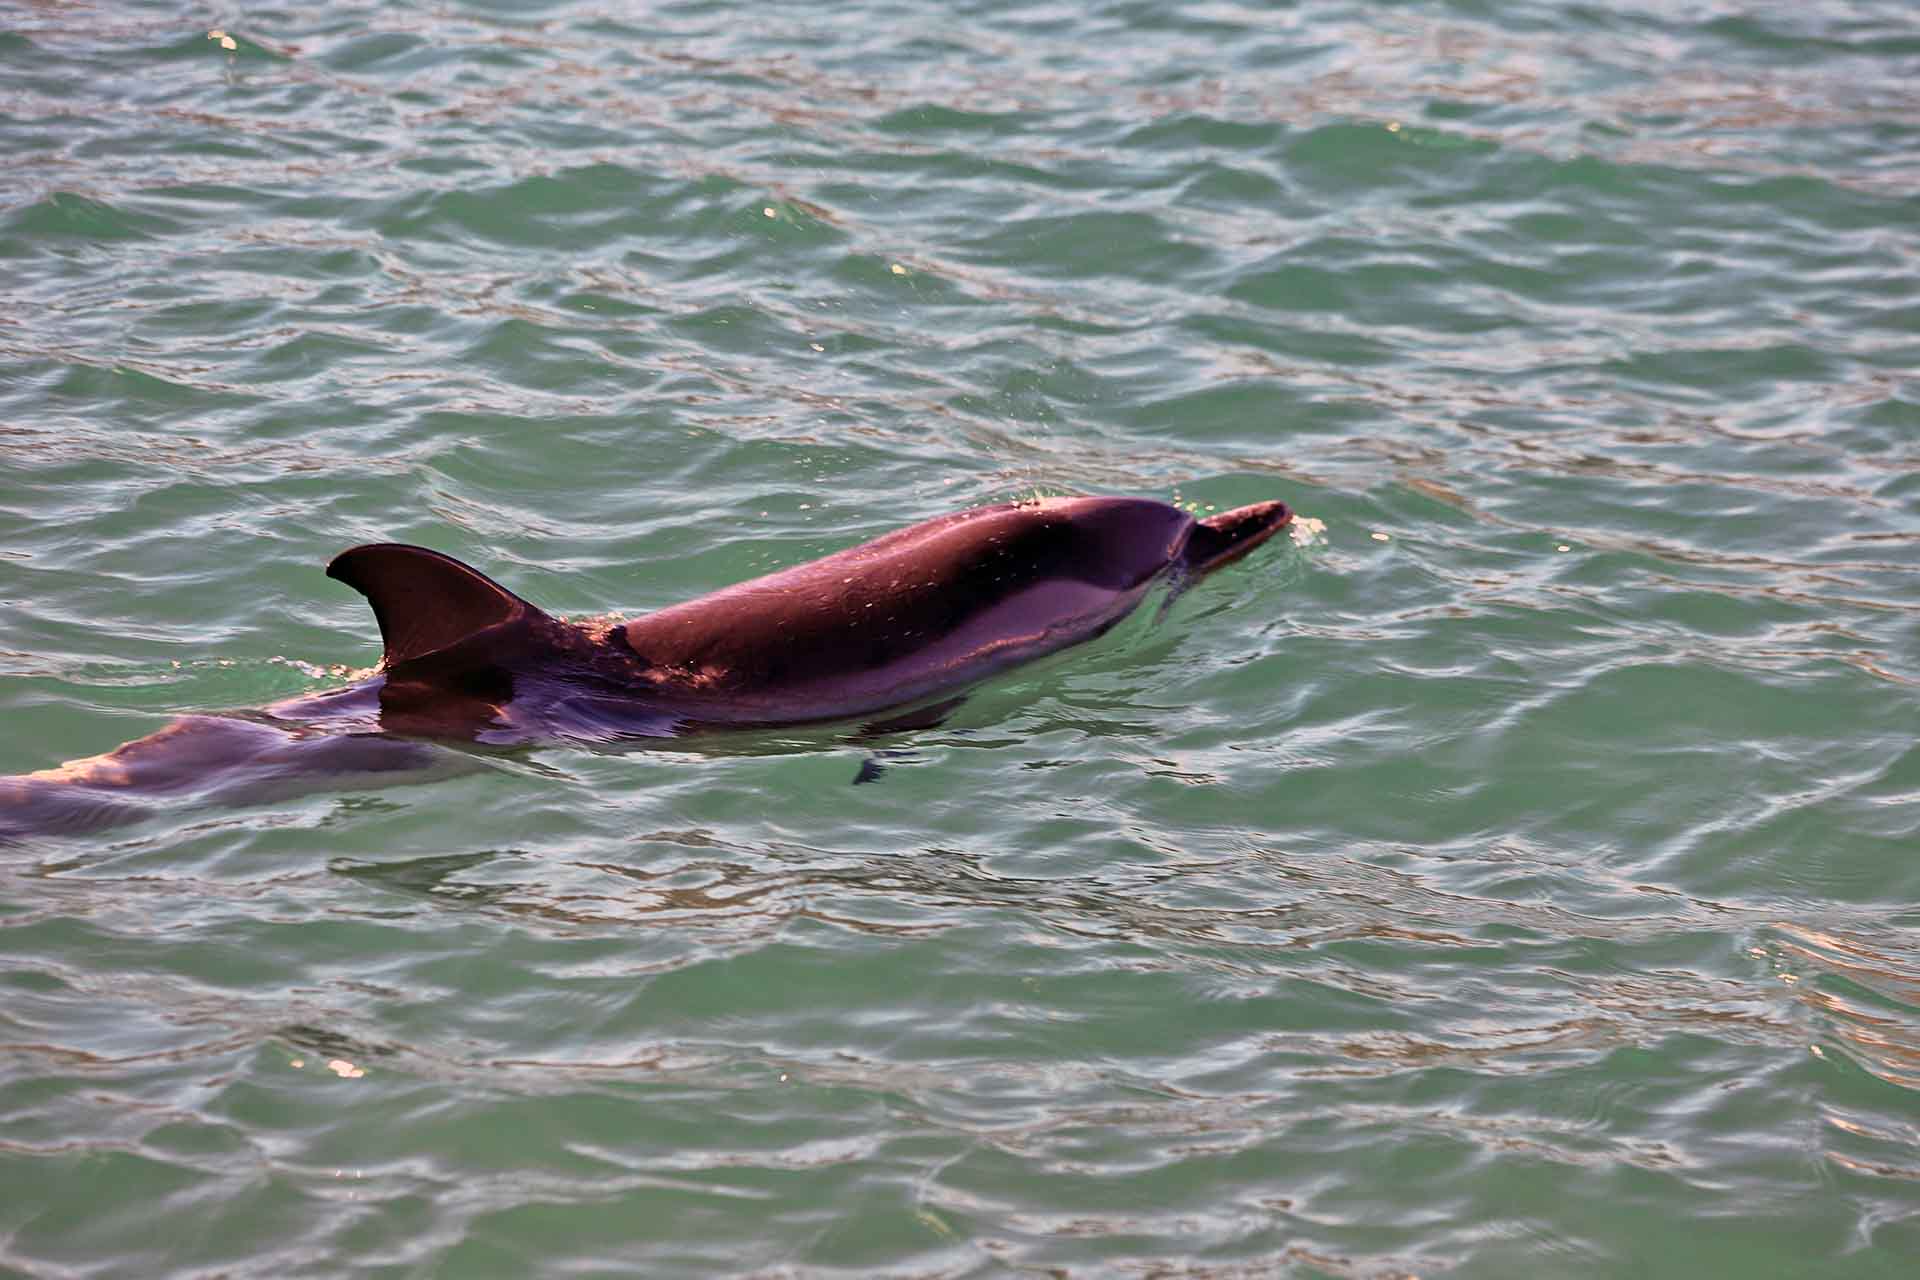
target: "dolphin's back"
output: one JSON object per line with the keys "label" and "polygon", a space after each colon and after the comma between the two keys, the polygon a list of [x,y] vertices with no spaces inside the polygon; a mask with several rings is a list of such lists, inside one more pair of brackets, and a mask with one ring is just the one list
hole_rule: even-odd
{"label": "dolphin's back", "polygon": [[1068,499],[982,508],[923,523],[819,560],[736,585],[627,623],[624,638],[662,691],[731,700],[743,715],[806,714],[800,703],[820,702],[822,714],[859,713],[962,682],[1090,636],[1128,611],[1155,577],[1178,560],[1193,525],[1185,514],[1167,504],[1137,499]]}
{"label": "dolphin's back", "polygon": [[994,672],[1099,634],[1132,609],[1154,580],[1169,570],[1204,572],[1263,540],[1288,519],[1282,503],[1258,504],[1197,523],[1177,506],[1136,498],[1066,498],[984,507],[913,525],[836,554],[740,584],[608,629],[591,631],[552,618],[477,571],[437,552],[398,544],[376,544],[342,553],[328,571],[369,596],[387,648],[380,697],[381,723],[408,732],[447,735],[471,724],[541,727],[569,708],[592,707],[595,715],[680,724],[788,723],[859,715],[963,687]]}

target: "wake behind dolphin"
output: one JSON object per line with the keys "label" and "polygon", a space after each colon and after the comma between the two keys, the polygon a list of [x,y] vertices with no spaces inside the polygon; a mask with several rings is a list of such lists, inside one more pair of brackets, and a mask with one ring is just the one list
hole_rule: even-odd
{"label": "wake behind dolphin", "polygon": [[[356,685],[233,716],[190,716],[106,754],[0,781],[0,829],[55,830],[102,825],[126,814],[128,803],[196,793],[259,796],[302,776],[387,773],[429,766],[438,754],[423,739],[505,744],[561,738],[600,740],[671,736],[715,729],[791,725],[867,716],[951,695],[1004,669],[1096,637],[1127,616],[1158,580],[1210,572],[1267,540],[1293,518],[1284,503],[1265,501],[1197,522],[1178,507],[1145,498],[1061,498],[989,506],[936,518],[832,555],[742,583],[624,623],[580,626],[554,618],[460,561],[425,548],[371,543],[338,555],[326,572],[368,597],[385,647],[379,673]],[[914,727],[908,716],[887,727]]]}

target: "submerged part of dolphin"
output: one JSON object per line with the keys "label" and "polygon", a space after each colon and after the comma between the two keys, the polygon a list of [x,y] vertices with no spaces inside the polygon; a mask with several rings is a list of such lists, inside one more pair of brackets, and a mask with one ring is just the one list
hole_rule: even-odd
{"label": "submerged part of dolphin", "polygon": [[0,782],[0,825],[56,790],[93,792],[73,800],[90,815],[126,798],[200,792],[306,772],[383,774],[420,765],[420,737],[503,743],[543,739],[663,736],[711,728],[787,725],[859,717],[951,694],[994,673],[1099,635],[1128,614],[1157,581],[1207,572],[1239,557],[1286,526],[1292,515],[1282,502],[1255,503],[1199,522],[1169,503],[1131,498],[1065,498],[990,506],[937,518],[843,551],[623,623],[582,626],[555,619],[470,567],[438,552],[400,544],[371,544],[343,552],[326,572],[369,598],[385,645],[380,673],[357,686],[276,704],[249,717],[192,716],[106,755]]}

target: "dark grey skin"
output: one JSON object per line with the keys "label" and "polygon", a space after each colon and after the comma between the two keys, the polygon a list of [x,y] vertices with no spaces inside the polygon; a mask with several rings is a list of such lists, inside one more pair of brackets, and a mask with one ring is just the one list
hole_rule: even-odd
{"label": "dark grey skin", "polygon": [[1200,521],[1168,503],[1132,498],[1062,498],[977,508],[928,521],[834,554],[623,623],[585,627],[555,619],[466,565],[434,551],[400,544],[370,544],[340,554],[326,572],[369,598],[385,647],[380,673],[352,687],[283,702],[251,714],[188,716],[109,753],[0,781],[0,832],[86,829],[137,814],[143,802],[183,796],[260,797],[306,777],[389,774],[448,765],[436,742],[509,744],[565,738],[599,742],[850,719],[922,705],[879,729],[937,723],[961,690],[1002,670],[1100,635],[1132,611],[1157,581],[1206,573],[1245,554],[1287,525],[1292,513],[1280,502],[1258,503]]}

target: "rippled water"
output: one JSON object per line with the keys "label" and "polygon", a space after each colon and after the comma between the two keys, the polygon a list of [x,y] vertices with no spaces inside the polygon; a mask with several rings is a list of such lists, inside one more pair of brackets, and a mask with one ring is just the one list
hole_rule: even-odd
{"label": "rippled water", "polygon": [[374,538],[431,543],[571,615],[646,610],[960,506],[1021,493],[1127,492],[1219,506],[1279,496],[1329,525],[1324,546],[1271,548],[1097,643],[995,682],[871,786],[849,787],[864,751],[830,730],[690,740],[647,752],[554,747],[476,756],[464,775],[231,806],[176,804],[131,827],[0,850],[0,1269],[35,1275],[269,1274],[1913,1275],[1920,1236],[1920,25],[1906,0],[1658,4],[427,4],[27,4],[0,42],[0,774],[107,749],[188,710],[241,708],[329,686],[378,657],[365,604],[318,573],[338,548]]}

